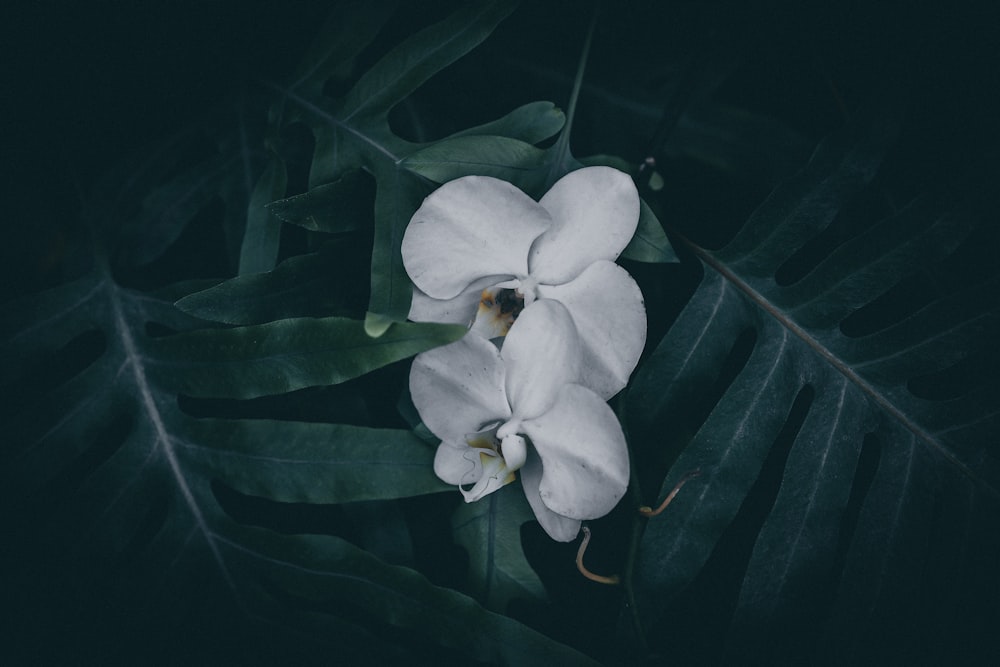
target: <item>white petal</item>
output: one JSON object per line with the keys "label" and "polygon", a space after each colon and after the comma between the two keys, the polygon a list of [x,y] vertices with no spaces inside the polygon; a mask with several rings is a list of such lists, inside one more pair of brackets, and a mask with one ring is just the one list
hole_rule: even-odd
{"label": "white petal", "polygon": [[495,282],[527,274],[527,258],[532,242],[551,225],[551,218],[545,209],[510,183],[489,177],[469,176],[446,183],[428,196],[413,216],[404,233],[401,247],[403,263],[413,283],[426,294],[437,299],[452,299],[483,277],[496,276]]}
{"label": "white petal", "polygon": [[607,400],[625,386],[639,359],[645,345],[647,323],[642,293],[632,277],[624,269],[610,261],[600,261],[590,266],[577,278],[563,285],[553,286],[540,286],[539,293],[543,298],[559,301],[567,308],[576,326],[582,346],[581,383]]}
{"label": "white petal", "polygon": [[598,260],[615,260],[632,239],[637,227],[640,209],[640,201],[635,185],[627,174],[609,167],[598,166],[579,169],[564,176],[541,198],[540,203],[553,217],[553,225],[536,240],[531,250],[529,268],[532,276],[543,284],[561,284],[576,277],[588,266]]}
{"label": "white petal", "polygon": [[449,484],[460,485],[476,484],[483,475],[483,466],[478,452],[463,442],[457,442],[443,441],[437,448],[434,461],[434,473],[443,481]]}
{"label": "white petal", "polygon": [[504,367],[498,350],[492,343],[476,336],[467,335],[459,341],[421,353],[415,359],[411,368],[409,383],[412,400],[426,426],[442,440],[462,442],[466,434],[480,430],[488,423],[505,420],[511,415],[504,387]]}
{"label": "white petal", "polygon": [[501,354],[506,367],[506,390],[515,419],[527,419],[541,414],[551,406],[561,385],[577,381],[580,373],[581,347],[576,328],[566,308],[557,302],[539,299],[525,308],[520,314],[504,340]]}
{"label": "white petal", "polygon": [[626,492],[629,478],[629,462],[626,442],[617,418],[609,406],[595,393],[579,385],[567,385],[560,393],[559,399],[547,413],[523,423],[524,433],[529,436],[542,462],[543,471],[539,489],[541,499],[547,507],[557,514],[574,519],[585,520],[598,518],[608,513]]}
{"label": "white petal", "polygon": [[539,493],[539,486],[543,473],[541,461],[536,453],[530,452],[526,463],[521,470],[521,480],[527,500],[541,526],[552,539],[561,542],[568,542],[575,539],[579,531],[581,524],[580,520],[567,518],[552,511],[544,504]]}
{"label": "white petal", "polygon": [[417,322],[431,322],[457,324],[470,326],[476,314],[478,302],[482,291],[474,287],[450,299],[433,299],[418,289],[414,287],[408,319]]}

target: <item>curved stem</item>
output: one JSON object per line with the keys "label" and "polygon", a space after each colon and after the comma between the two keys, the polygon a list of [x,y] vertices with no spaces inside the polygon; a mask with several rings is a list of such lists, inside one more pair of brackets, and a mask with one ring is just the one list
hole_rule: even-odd
{"label": "curved stem", "polygon": [[576,557],[576,564],[578,569],[585,578],[595,582],[610,585],[616,585],[620,583],[620,579],[618,575],[609,575],[611,576],[598,575],[590,571],[583,563],[583,557],[591,539],[591,532],[588,526],[583,526],[582,529],[584,536]]}

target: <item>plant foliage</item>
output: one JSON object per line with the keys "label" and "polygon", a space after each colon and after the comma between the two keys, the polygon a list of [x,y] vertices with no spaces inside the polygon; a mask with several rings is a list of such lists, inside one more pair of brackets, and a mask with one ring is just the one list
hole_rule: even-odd
{"label": "plant foliage", "polygon": [[[990,297],[998,277],[929,298],[907,311],[851,328],[879,299],[910,276],[955,254],[982,221],[982,207],[937,192],[921,196],[832,248],[805,256],[820,235],[862,211],[848,208],[870,187],[894,132],[872,117],[860,117],[855,127],[822,143],[803,170],[771,193],[729,243],[715,253],[689,243],[705,270],[693,296],[636,378],[627,399],[632,435],[649,434],[666,445],[672,466],[661,491],[666,494],[686,470],[702,471],[673,503],[669,516],[649,523],[639,543],[635,585],[649,625],[655,627],[717,549],[725,548],[727,531],[756,530],[739,587],[727,640],[716,658],[734,662],[747,653],[773,663],[843,663],[950,656],[963,650],[943,628],[977,608],[957,593],[992,575],[960,554],[978,553],[1000,497],[992,434],[997,432],[996,389],[986,384],[946,396],[927,389],[921,378],[942,374],[998,333],[1000,314]],[[900,623],[939,628],[898,645]],[[750,517],[749,503],[761,503],[767,515]],[[954,523],[959,515],[965,527],[956,533]],[[665,646],[685,641],[676,635]]]}
{"label": "plant foliage", "polygon": [[[997,248],[989,170],[933,163],[962,133],[933,135],[941,120],[921,118],[890,68],[841,98],[830,77],[832,119],[788,112],[742,85],[748,41],[722,40],[698,10],[640,8],[562,13],[501,0],[462,3],[337,2],[287,79],[269,80],[117,167],[94,185],[69,236],[43,250],[47,275],[21,271],[1,312],[0,502],[7,539],[2,553],[12,663],[465,664],[981,664],[999,660],[1000,385]],[[439,184],[471,173],[506,179],[536,198],[566,172],[590,164],[612,165],[633,175],[644,198],[638,233],[621,257],[644,291],[650,342],[630,385],[613,402],[628,436],[633,469],[631,491],[611,516],[592,523],[589,569],[620,575],[618,588],[587,582],[573,567],[576,546],[547,541],[516,483],[471,505],[433,475],[435,440],[420,423],[405,388],[409,357],[462,336],[463,327],[406,322],[411,289],[400,259],[401,234],[421,200]],[[663,513],[647,520],[636,510],[659,501],[696,469]],[[704,39],[685,42],[687,24]]]}

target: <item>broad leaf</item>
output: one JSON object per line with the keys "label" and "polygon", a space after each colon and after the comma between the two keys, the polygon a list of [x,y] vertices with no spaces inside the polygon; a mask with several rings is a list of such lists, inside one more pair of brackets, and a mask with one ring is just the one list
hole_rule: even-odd
{"label": "broad leaf", "polygon": [[514,2],[471,2],[446,19],[419,32],[392,50],[366,72],[333,109],[315,103],[293,91],[286,91],[289,98],[303,109],[304,117],[314,129],[316,145],[310,176],[310,188],[334,182],[348,172],[361,167],[372,173],[377,181],[375,208],[375,237],[372,258],[369,332],[379,334],[385,330],[387,322],[404,320],[408,311],[411,289],[399,255],[400,239],[410,217],[429,190],[420,180],[399,167],[399,162],[414,149],[415,145],[395,135],[389,127],[387,115],[390,109],[405,98],[434,74],[466,53],[487,37],[497,23],[512,11]]}
{"label": "broad leaf", "polygon": [[[919,661],[926,650],[940,651],[949,634],[934,630],[952,615],[964,613],[954,587],[996,586],[996,570],[964,559],[965,550],[983,548],[997,556],[997,540],[977,535],[995,529],[1000,470],[993,442],[1000,413],[996,386],[974,386],[964,395],[938,398],[914,391],[914,381],[946,371],[1000,334],[1000,311],[996,306],[997,277],[938,295],[858,335],[845,335],[852,315],[871,306],[910,276],[950,257],[979,223],[978,209],[947,196],[923,196],[846,240],[794,281],[782,276],[870,186],[893,132],[870,118],[846,134],[823,142],[803,171],[773,192],[728,245],[714,253],[685,241],[705,269],[693,297],[639,373],[626,399],[630,431],[650,470],[671,463],[666,479],[656,481],[662,498],[687,471],[698,469],[703,475],[687,483],[665,514],[650,521],[639,543],[635,580],[640,615],[662,651],[679,651],[688,637],[658,631],[713,555],[744,535],[750,549],[724,646],[703,647],[715,661],[738,662],[745,654],[773,664]],[[956,515],[969,517],[960,535],[950,525]],[[914,627],[907,639],[880,629]],[[768,492],[770,475],[781,484]]]}
{"label": "broad leaf", "polygon": [[367,287],[356,280],[356,276],[365,274],[367,266],[353,238],[326,244],[318,252],[291,257],[266,273],[239,276],[185,296],[176,303],[180,309],[199,318],[236,325],[259,324],[296,317],[320,317],[333,315],[357,319],[362,317],[367,300]]}
{"label": "broad leaf", "polygon": [[456,542],[464,547],[469,555],[469,588],[488,608],[501,612],[505,610],[509,601],[514,598],[540,599],[545,597],[545,591],[539,578],[527,561],[521,546],[520,529],[524,522],[535,520],[519,483],[506,486],[476,503],[463,503],[452,516],[452,524]]}
{"label": "broad leaf", "polygon": [[[434,587],[413,571],[388,566],[336,537],[292,537],[236,524],[220,502],[216,484],[275,503],[338,503],[435,493],[446,488],[432,473],[433,449],[406,431],[317,423],[192,418],[178,408],[177,388],[200,394],[211,380],[213,395],[241,396],[288,388],[281,374],[257,373],[252,364],[234,364],[229,370],[205,372],[228,354],[265,360],[268,340],[320,340],[327,334],[329,350],[348,339],[363,346],[353,353],[378,365],[452,338],[425,337],[414,325],[397,325],[378,341],[366,337],[359,321],[286,320],[256,327],[194,331],[153,338],[149,329],[191,330],[198,322],[156,298],[120,287],[102,267],[87,277],[10,305],[2,320],[4,387],[10,388],[36,377],[16,403],[5,406],[5,426],[16,437],[3,449],[3,504],[20,520],[8,525],[20,551],[30,555],[39,543],[57,550],[59,567],[71,578],[85,562],[104,561],[108,580],[92,571],[88,577],[119,605],[159,608],[161,616],[191,584],[191,576],[217,583],[235,611],[281,625],[304,615],[325,628],[356,624],[351,611],[319,611],[306,599],[353,600],[391,626],[420,634],[463,655],[517,662],[573,652],[510,620],[492,616],[462,595]],[[73,349],[63,367],[37,374],[54,352]],[[333,382],[364,371],[350,361],[348,374],[320,372]],[[399,350],[366,357],[365,346]],[[196,362],[181,350],[198,351],[209,366]],[[75,341],[92,340],[95,331],[100,343],[74,348]],[[38,503],[50,510],[35,524]],[[301,377],[320,378],[304,364]],[[322,369],[326,352],[319,351],[315,366]],[[18,585],[17,596],[28,595],[27,582]],[[39,590],[37,605],[49,594]]]}
{"label": "broad leaf", "polygon": [[468,331],[464,326],[405,322],[392,324],[388,331],[375,340],[368,336],[363,321],[345,318],[295,318],[229,329],[206,329],[177,335],[149,343],[155,355],[151,371],[158,374],[165,367],[164,383],[187,395],[206,397],[230,397],[243,399],[292,391],[308,387],[341,383],[428,349],[458,340]]}
{"label": "broad leaf", "polygon": [[[531,145],[539,140],[514,136],[488,136],[495,129],[489,125],[478,128],[486,136],[467,136],[464,132],[418,150],[402,160],[401,166],[437,183],[443,183],[466,175],[484,175],[508,181],[538,199],[557,180],[566,174],[584,166],[599,165],[610,166],[635,176],[632,168],[619,158],[604,155],[578,160],[571,154],[569,142],[571,134],[573,109],[581,86],[593,30],[586,40],[578,69],[574,92],[571,98],[570,120],[561,128],[553,126],[553,131],[561,129],[559,136],[552,146],[543,150]],[[676,262],[677,258],[658,219],[646,203],[642,201],[639,223],[633,239],[622,253],[622,258],[636,261],[658,263]]]}
{"label": "broad leaf", "polygon": [[284,196],[287,185],[287,169],[283,160],[276,156],[272,156],[270,161],[258,180],[249,200],[246,227],[241,248],[239,274],[258,273],[271,270],[274,266],[278,256],[280,237],[280,221],[265,207],[268,203]]}
{"label": "broad leaf", "polygon": [[267,207],[271,212],[283,221],[298,225],[308,230],[332,233],[339,233],[357,231],[370,226],[371,214],[371,202],[367,195],[368,177],[358,169],[346,173],[334,182],[318,186],[304,193],[269,203]]}

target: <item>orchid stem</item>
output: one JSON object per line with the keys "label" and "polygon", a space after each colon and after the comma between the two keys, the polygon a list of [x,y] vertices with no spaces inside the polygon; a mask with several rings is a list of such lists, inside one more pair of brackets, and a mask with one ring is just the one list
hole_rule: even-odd
{"label": "orchid stem", "polygon": [[618,575],[605,576],[595,574],[588,569],[583,563],[583,557],[591,538],[591,532],[588,526],[583,526],[582,529],[584,536],[576,557],[576,564],[578,569],[584,577],[592,581],[608,585],[616,585],[620,583],[620,579]]}

